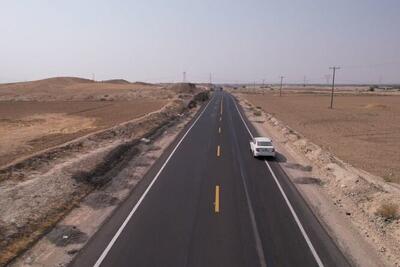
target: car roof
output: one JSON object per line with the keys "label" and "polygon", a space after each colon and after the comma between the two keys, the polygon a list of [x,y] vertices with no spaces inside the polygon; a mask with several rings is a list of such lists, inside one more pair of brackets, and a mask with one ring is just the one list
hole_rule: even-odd
{"label": "car roof", "polygon": [[254,139],[257,141],[260,141],[271,142],[273,141],[269,138],[265,137],[255,137]]}

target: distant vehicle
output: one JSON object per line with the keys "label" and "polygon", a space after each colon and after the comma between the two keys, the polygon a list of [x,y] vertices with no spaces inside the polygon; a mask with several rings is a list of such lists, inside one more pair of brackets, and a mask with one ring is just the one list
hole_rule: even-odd
{"label": "distant vehicle", "polygon": [[254,157],[264,156],[271,157],[275,157],[275,149],[273,145],[272,140],[266,137],[256,137],[251,140],[250,141],[250,149]]}

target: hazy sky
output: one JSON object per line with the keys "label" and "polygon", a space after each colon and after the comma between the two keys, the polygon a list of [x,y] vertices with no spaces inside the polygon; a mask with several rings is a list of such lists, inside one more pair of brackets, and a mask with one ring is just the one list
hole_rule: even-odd
{"label": "hazy sky", "polygon": [[193,81],[208,81],[210,71],[215,82],[249,82],[256,81],[277,82],[282,74],[288,82],[302,82],[305,74],[310,82],[325,82],[325,75],[330,73],[328,67],[332,65],[342,66],[336,79],[343,83],[358,82],[389,83],[400,82],[400,0],[277,0],[273,1],[249,0],[181,0],[145,0],[141,1],[69,0],[1,0],[0,11],[0,83],[58,76],[77,76],[91,78],[94,72],[96,79],[124,78],[133,81],[181,81],[183,71],[187,71],[187,79]]}

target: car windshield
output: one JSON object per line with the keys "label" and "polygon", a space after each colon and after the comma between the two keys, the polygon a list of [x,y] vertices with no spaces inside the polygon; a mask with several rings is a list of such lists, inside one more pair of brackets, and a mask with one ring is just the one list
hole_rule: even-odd
{"label": "car windshield", "polygon": [[272,146],[272,143],[270,142],[264,141],[261,141],[257,142],[257,145],[260,146]]}

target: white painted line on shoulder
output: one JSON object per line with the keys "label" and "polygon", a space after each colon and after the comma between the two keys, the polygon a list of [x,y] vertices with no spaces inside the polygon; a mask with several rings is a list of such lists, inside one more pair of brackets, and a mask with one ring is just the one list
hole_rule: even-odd
{"label": "white painted line on shoulder", "polygon": [[207,104],[206,106],[182,137],[175,147],[162,166],[153,179],[140,198],[126,218],[123,223],[120,227],[100,256],[94,265],[94,267],[99,267],[107,255],[118,238],[128,223],[131,218],[134,214],[154,184],[163,170],[182,142],[190,131],[201,117],[208,107],[213,100],[214,96]]}
{"label": "white painted line on shoulder", "polygon": [[[300,220],[289,200],[280,183],[272,169],[267,161],[264,161],[268,169],[272,175],[276,184],[277,184],[278,188],[280,191],[291,213],[295,220],[295,221],[299,228],[305,240],[319,267],[323,267],[324,266],[320,258],[306,232]],[[253,135],[249,129],[241,113],[238,108],[235,100],[234,100],[232,96],[231,95],[232,100],[234,103],[237,111],[250,136],[253,138]]]}

